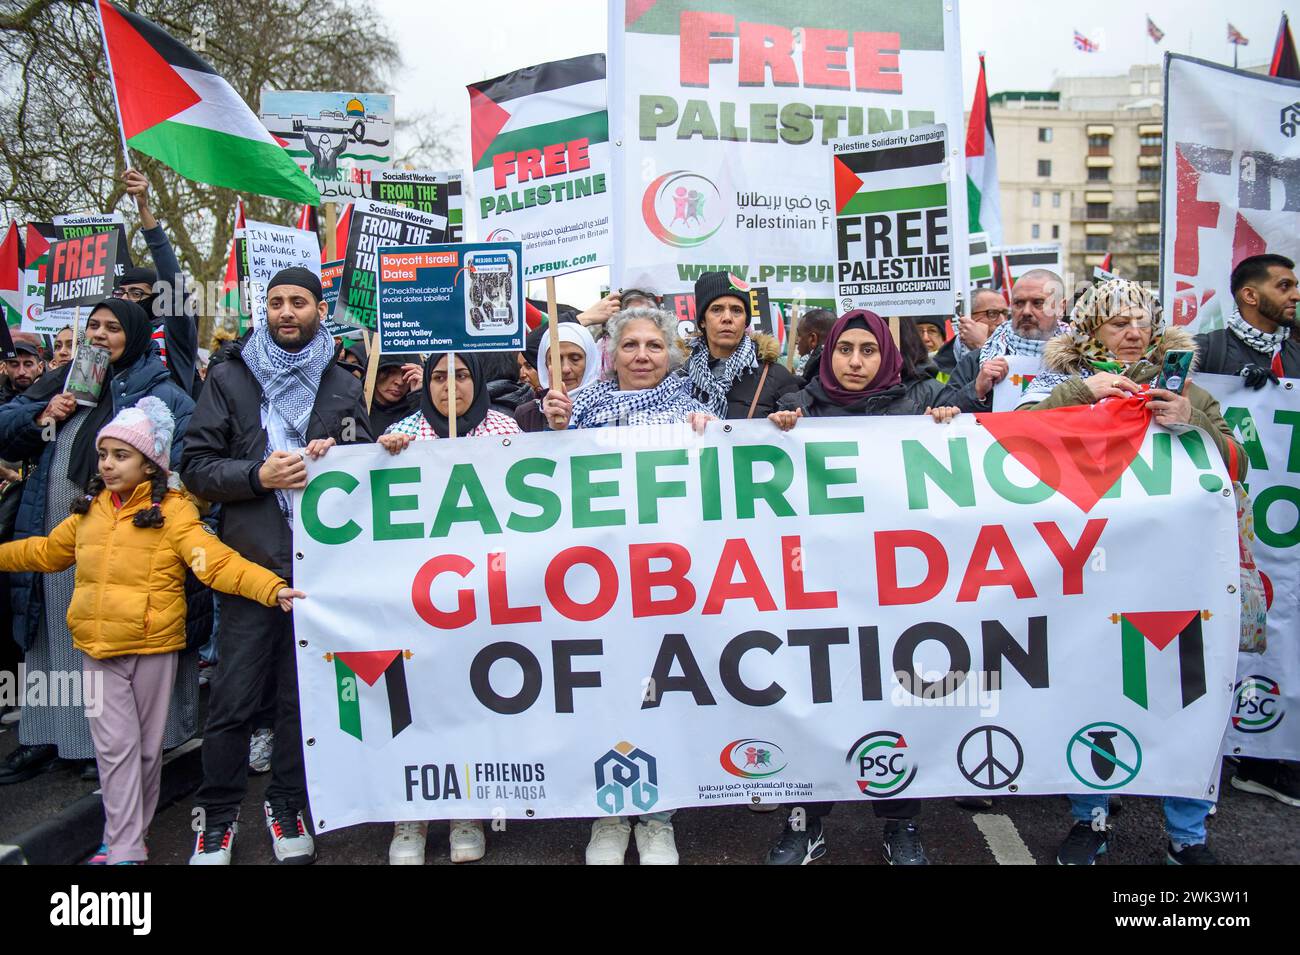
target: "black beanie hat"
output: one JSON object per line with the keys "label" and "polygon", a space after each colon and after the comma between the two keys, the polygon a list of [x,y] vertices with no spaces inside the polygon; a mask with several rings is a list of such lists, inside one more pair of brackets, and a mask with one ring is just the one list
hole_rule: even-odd
{"label": "black beanie hat", "polygon": [[152,288],[157,281],[157,273],[153,270],[146,267],[135,266],[124,270],[123,274],[117,279],[115,287],[119,287],[128,284],[147,284]]}
{"label": "black beanie hat", "polygon": [[719,271],[702,272],[695,284],[694,294],[697,324],[702,323],[704,315],[712,303],[718,298],[729,295],[737,298],[745,305],[746,325],[751,322],[749,287],[745,282],[730,273]]}
{"label": "black beanie hat", "polygon": [[947,335],[946,320],[946,316],[922,315],[912,317],[913,321],[916,325],[929,324],[937,327],[942,334]]}
{"label": "black beanie hat", "polygon": [[306,289],[312,293],[318,303],[323,300],[323,290],[320,278],[314,273],[305,267],[297,266],[284,269],[275,274],[267,285],[268,296],[271,289],[281,285],[297,286]]}

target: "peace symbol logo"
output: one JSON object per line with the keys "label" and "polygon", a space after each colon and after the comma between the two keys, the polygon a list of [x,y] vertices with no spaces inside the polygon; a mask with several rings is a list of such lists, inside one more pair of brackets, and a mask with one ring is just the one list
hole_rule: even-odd
{"label": "peace symbol logo", "polygon": [[1007,786],[1019,776],[1024,764],[1023,748],[1016,737],[1006,729],[998,726],[990,725],[975,728],[963,737],[959,744],[957,753],[958,767],[964,778],[973,785],[983,790],[995,790]]}

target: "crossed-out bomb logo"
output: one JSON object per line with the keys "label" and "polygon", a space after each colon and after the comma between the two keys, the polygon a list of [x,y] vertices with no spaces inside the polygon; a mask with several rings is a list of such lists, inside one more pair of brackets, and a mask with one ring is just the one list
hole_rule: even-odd
{"label": "crossed-out bomb logo", "polygon": [[1233,728],[1239,732],[1252,734],[1267,732],[1275,728],[1281,721],[1285,714],[1280,684],[1270,677],[1256,674],[1242,679],[1235,686],[1231,719]]}
{"label": "crossed-out bomb logo", "polygon": [[731,775],[747,779],[762,779],[777,775],[785,769],[788,763],[780,746],[769,741],[757,739],[739,739],[728,743],[722,750],[719,757],[722,768]]}
{"label": "crossed-out bomb logo", "polygon": [[845,762],[854,767],[857,777],[857,786],[862,794],[878,798],[891,797],[905,790],[915,778],[918,767],[914,762],[912,752],[902,734],[891,731],[875,731],[860,738],[848,751]]}
{"label": "crossed-out bomb logo", "polygon": [[639,812],[647,812],[656,804],[658,796],[657,777],[657,761],[653,756],[625,741],[622,741],[595,761],[596,803],[601,810],[612,815],[621,813],[628,802]]}
{"label": "crossed-out bomb logo", "polygon": [[663,174],[652,181],[643,195],[642,210],[646,226],[659,241],[676,248],[689,248],[701,245],[714,235],[723,225],[725,214],[721,192],[715,183],[705,176],[686,170],[675,170]]}

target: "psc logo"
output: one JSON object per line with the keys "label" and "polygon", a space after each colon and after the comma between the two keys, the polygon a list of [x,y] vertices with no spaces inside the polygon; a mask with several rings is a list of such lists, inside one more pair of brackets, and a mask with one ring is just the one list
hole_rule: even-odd
{"label": "psc logo", "polygon": [[625,741],[621,741],[595,762],[596,802],[600,810],[612,815],[621,813],[629,800],[636,810],[647,813],[656,803],[658,798],[657,777],[657,761],[653,756]]}
{"label": "psc logo", "polygon": [[776,744],[769,741],[754,739],[740,739],[728,743],[720,752],[720,763],[723,769],[731,775],[747,779],[759,779],[775,776],[785,769],[788,763],[781,748]]}
{"label": "psc logo", "polygon": [[652,181],[643,195],[642,206],[643,218],[648,229],[659,241],[676,248],[689,248],[701,245],[714,235],[721,227],[725,218],[721,192],[713,181],[702,175],[685,170],[675,170],[663,174]]}
{"label": "psc logo", "polygon": [[1233,708],[1231,719],[1233,728],[1242,733],[1263,733],[1274,729],[1281,721],[1285,713],[1280,686],[1277,681],[1262,675],[1250,675],[1237,683],[1234,689]]}
{"label": "psc logo", "polygon": [[915,778],[918,768],[912,758],[912,752],[902,734],[891,731],[875,731],[860,738],[848,751],[846,762],[853,766],[857,777],[857,786],[862,794],[878,798],[891,797],[905,790]]}

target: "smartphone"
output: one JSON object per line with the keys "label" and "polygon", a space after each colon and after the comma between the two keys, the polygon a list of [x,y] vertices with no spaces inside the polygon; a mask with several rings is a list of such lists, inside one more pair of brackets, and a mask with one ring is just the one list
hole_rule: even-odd
{"label": "smartphone", "polygon": [[1181,395],[1184,389],[1191,367],[1195,352],[1191,350],[1170,350],[1165,353],[1162,367],[1155,386]]}

